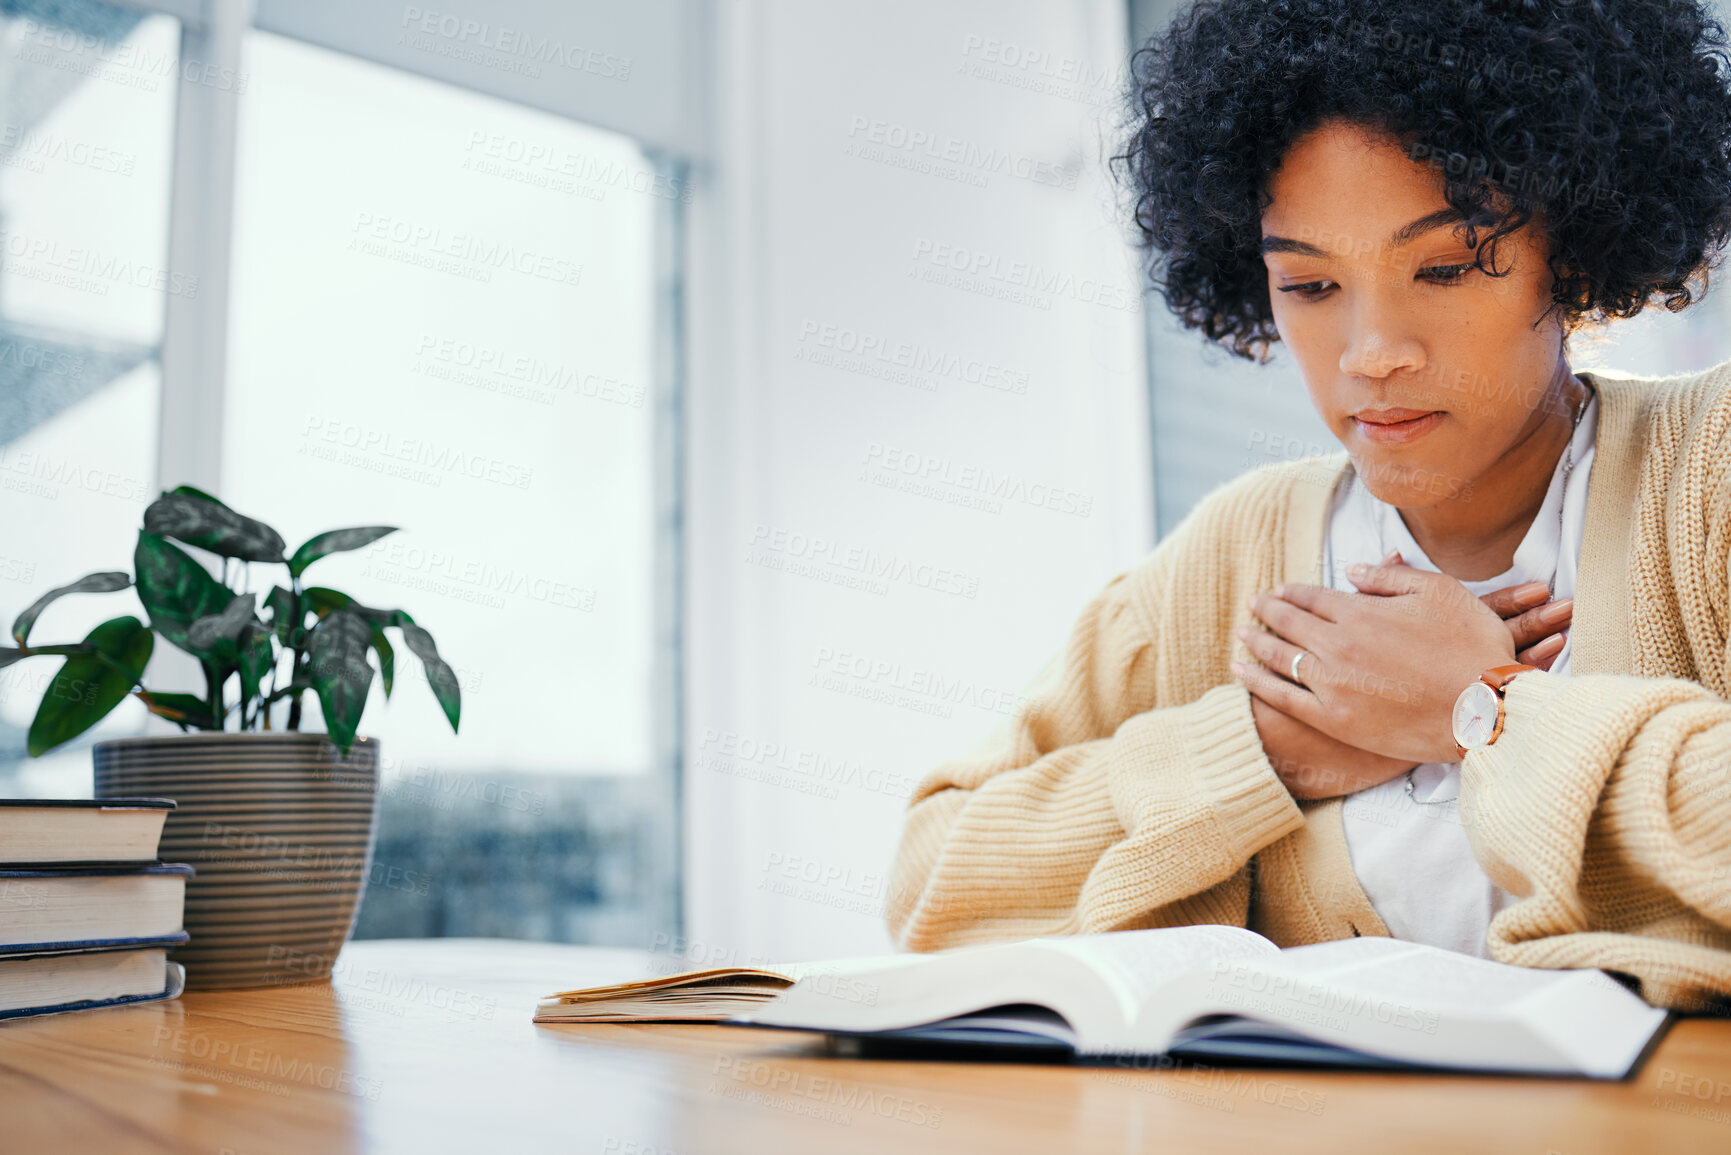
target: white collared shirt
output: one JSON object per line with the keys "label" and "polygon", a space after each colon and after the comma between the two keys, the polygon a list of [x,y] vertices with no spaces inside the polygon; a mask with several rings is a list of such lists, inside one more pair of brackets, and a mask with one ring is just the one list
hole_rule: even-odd
{"label": "white collared shirt", "polygon": [[[1355,875],[1393,937],[1485,957],[1489,922],[1515,898],[1490,881],[1474,857],[1459,814],[1460,762],[1419,764],[1408,774],[1347,796],[1342,809],[1347,844]],[[1596,389],[1571,440],[1575,463],[1563,495],[1561,454],[1541,509],[1517,549],[1510,569],[1494,578],[1461,583],[1475,595],[1530,581],[1547,582],[1555,575],[1554,597],[1574,596],[1598,413]],[[1330,503],[1324,555],[1325,583],[1336,590],[1354,591],[1343,570],[1354,561],[1375,565],[1391,550],[1399,550],[1408,565],[1434,572],[1438,571],[1413,538],[1398,510],[1369,494],[1350,465]],[[1567,674],[1572,650],[1571,630],[1550,671]]]}

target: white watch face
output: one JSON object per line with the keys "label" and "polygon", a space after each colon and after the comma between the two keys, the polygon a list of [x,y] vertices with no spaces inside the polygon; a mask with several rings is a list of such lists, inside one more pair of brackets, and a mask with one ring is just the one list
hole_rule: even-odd
{"label": "white watch face", "polygon": [[1469,749],[1489,745],[1497,721],[1500,702],[1497,693],[1481,681],[1475,681],[1460,693],[1454,708],[1452,723],[1455,740],[1461,746]]}

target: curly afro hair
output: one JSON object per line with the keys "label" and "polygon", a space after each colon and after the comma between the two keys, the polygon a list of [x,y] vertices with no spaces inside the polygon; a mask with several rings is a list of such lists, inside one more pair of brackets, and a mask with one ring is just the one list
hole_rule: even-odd
{"label": "curly afro hair", "polygon": [[[1401,143],[1410,159],[1433,165],[1481,271],[1496,277],[1496,241],[1536,218],[1549,241],[1554,311],[1567,335],[1589,322],[1636,315],[1660,292],[1667,309],[1678,312],[1700,298],[1713,256],[1731,233],[1731,95],[1726,86],[1725,30],[1693,0],[1197,0],[1132,57],[1132,133],[1114,163],[1127,182],[1151,280],[1177,318],[1240,357],[1267,363],[1276,334],[1259,246],[1268,184],[1290,144],[1325,121],[1346,120]],[[1469,220],[1497,222],[1482,242]]]}

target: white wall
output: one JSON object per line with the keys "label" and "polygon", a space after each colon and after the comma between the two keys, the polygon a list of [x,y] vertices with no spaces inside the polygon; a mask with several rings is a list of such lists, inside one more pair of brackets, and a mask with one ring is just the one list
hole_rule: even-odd
{"label": "white wall", "polygon": [[[718,5],[713,165],[702,170],[691,223],[685,897],[691,957],[819,957],[889,950],[882,914],[887,873],[911,785],[935,764],[980,742],[1064,638],[1086,599],[1153,546],[1137,266],[1101,160],[1112,151],[1125,34],[1122,0],[859,3],[743,0]],[[923,494],[878,485],[895,451],[938,460],[943,480]],[[843,586],[868,555],[896,567],[870,590]],[[850,335],[877,343],[846,368],[825,362]],[[988,472],[1017,491],[992,499],[973,483]],[[895,380],[897,356],[938,365]],[[971,369],[989,371],[997,386],[967,380]]]}

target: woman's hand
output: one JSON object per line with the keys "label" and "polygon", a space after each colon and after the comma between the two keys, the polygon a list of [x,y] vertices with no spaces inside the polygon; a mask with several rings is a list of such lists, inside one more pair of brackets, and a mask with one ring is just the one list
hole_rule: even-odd
{"label": "woman's hand", "polygon": [[1481,596],[1481,601],[1498,614],[1510,631],[1516,650],[1516,662],[1549,670],[1563,648],[1565,640],[1562,632],[1572,624],[1572,597],[1547,602],[1549,590],[1543,583],[1528,583],[1490,592]]}
{"label": "woman's hand", "polygon": [[1292,797],[1300,799],[1322,799],[1353,793],[1379,784],[1406,772],[1417,763],[1368,752],[1336,739],[1300,721],[1253,695],[1250,703],[1265,754]]}
{"label": "woman's hand", "polygon": [[[1548,601],[1549,589],[1544,583],[1532,582],[1506,587],[1481,595],[1479,599],[1501,617],[1510,630],[1516,649],[1518,662],[1549,670],[1564,646],[1564,633],[1572,624],[1572,597]],[[1399,551],[1392,551],[1378,564],[1385,566],[1406,564]]]}
{"label": "woman's hand", "polygon": [[[1531,623],[1505,624],[1498,610],[1475,596],[1453,577],[1403,565],[1349,568],[1348,577],[1360,592],[1347,593],[1309,584],[1287,584],[1249,598],[1250,612],[1269,629],[1241,628],[1240,636],[1262,667],[1233,662],[1232,670],[1258,700],[1339,742],[1405,764],[1459,760],[1452,736],[1452,707],[1461,690],[1487,668],[1515,662],[1517,630],[1531,630]],[[1289,678],[1294,658],[1301,653],[1295,682]]]}
{"label": "woman's hand", "polygon": [[[1376,754],[1335,739],[1253,695],[1251,705],[1264,750],[1275,770],[1296,799],[1318,799],[1353,793],[1379,784],[1410,769],[1417,763]],[[1480,600],[1504,621],[1516,650],[1516,661],[1549,670],[1564,645],[1563,631],[1572,624],[1572,597],[1548,602],[1548,587],[1537,582],[1505,587],[1480,596]],[[1379,563],[1384,567],[1406,565],[1399,552],[1394,550]]]}

